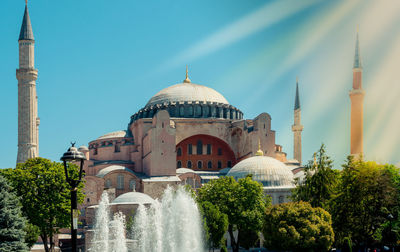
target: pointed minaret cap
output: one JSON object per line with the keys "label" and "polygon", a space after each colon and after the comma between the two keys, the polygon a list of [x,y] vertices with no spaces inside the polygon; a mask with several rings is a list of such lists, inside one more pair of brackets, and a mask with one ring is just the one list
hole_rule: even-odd
{"label": "pointed minaret cap", "polygon": [[298,83],[298,77],[296,77],[296,90],[295,101],[294,110],[300,109],[300,100],[299,96]]}
{"label": "pointed minaret cap", "polygon": [[182,82],[187,83],[191,83],[191,81],[188,76],[188,67],[186,64],[186,77],[184,81]]}
{"label": "pointed minaret cap", "polygon": [[27,4],[27,0],[25,0],[26,4],[25,9],[23,20],[19,37],[19,40],[34,40],[34,38],[31,23],[28,10]]}
{"label": "pointed minaret cap", "polygon": [[356,41],[355,50],[354,63],[353,68],[362,68],[361,59],[359,44],[359,25],[357,25],[357,30]]}
{"label": "pointed minaret cap", "polygon": [[261,147],[260,138],[258,141],[258,150],[255,154],[255,156],[263,156],[264,154],[262,150],[261,151]]}

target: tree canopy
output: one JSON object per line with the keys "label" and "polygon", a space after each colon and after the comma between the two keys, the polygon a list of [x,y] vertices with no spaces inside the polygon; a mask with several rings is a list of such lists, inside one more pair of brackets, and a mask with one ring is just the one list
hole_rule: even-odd
{"label": "tree canopy", "polygon": [[[228,220],[228,231],[231,239],[233,251],[239,251],[239,246],[244,246],[248,247],[254,245],[254,244],[258,238],[258,234],[262,227],[264,212],[266,208],[271,202],[270,197],[266,197],[263,192],[262,185],[252,179],[250,175],[245,178],[235,181],[233,177],[224,177],[211,181],[198,190],[198,200],[201,205],[208,205],[207,201],[214,206],[213,211],[219,210],[221,213],[226,215]],[[213,215],[206,213],[206,223],[213,223],[217,220],[212,219]],[[249,230],[257,234],[254,240],[249,241]],[[234,233],[235,230],[239,231],[236,239]],[[214,215],[219,217],[219,214]]]}
{"label": "tree canopy", "polygon": [[207,236],[208,244],[210,248],[214,248],[225,247],[224,240],[224,234],[226,233],[228,226],[228,219],[227,215],[223,213],[219,210],[218,206],[214,205],[207,201],[205,201],[200,204],[201,211],[205,220],[205,227]]}
{"label": "tree canopy", "polygon": [[28,247],[25,243],[25,235],[26,235],[24,230],[26,221],[22,215],[21,206],[18,198],[11,190],[11,188],[5,178],[0,175],[0,252],[19,251],[28,251]]}
{"label": "tree canopy", "polygon": [[399,170],[393,166],[389,165],[381,165],[371,161],[367,162],[349,156],[347,163],[343,165],[340,181],[337,188],[336,194],[331,204],[331,211],[333,218],[333,224],[338,245],[343,244],[349,239],[356,245],[368,246],[371,242],[383,237],[376,236],[383,224],[388,222],[392,217],[398,219],[399,199],[399,188],[395,177],[399,175]]}
{"label": "tree canopy", "polygon": [[[53,236],[58,233],[60,228],[65,228],[70,226],[70,211],[71,206],[70,191],[70,187],[66,181],[63,164],[51,161],[47,159],[38,157],[38,158],[29,159],[24,163],[17,164],[16,169],[11,169],[3,170],[2,173],[12,185],[17,195],[21,197],[22,209],[24,214],[28,219],[30,223],[39,228],[41,237],[44,243],[45,250],[49,251],[47,241],[50,240],[50,250],[53,250],[54,246]],[[75,164],[69,164],[68,169],[70,178],[78,179],[78,170]],[[82,192],[83,184],[82,182],[78,189],[78,202],[82,204],[84,196]]]}
{"label": "tree canopy", "polygon": [[266,248],[281,251],[328,251],[334,242],[334,233],[331,225],[332,223],[330,214],[322,208],[313,208],[309,203],[300,201],[302,202],[291,202],[272,206],[266,210],[264,225],[263,230],[264,240]]}
{"label": "tree canopy", "polygon": [[292,199],[295,201],[306,201],[310,203],[312,207],[322,207],[328,211],[329,203],[335,192],[335,189],[338,182],[339,176],[339,171],[333,169],[333,163],[329,156],[327,156],[324,144],[322,145],[318,152],[314,154],[315,160],[310,160],[304,169],[305,175],[304,181],[296,180],[296,187],[292,191]]}

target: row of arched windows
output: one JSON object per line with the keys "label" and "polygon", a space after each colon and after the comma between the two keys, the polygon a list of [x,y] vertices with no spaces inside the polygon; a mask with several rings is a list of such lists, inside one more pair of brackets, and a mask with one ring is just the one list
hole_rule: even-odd
{"label": "row of arched windows", "polygon": [[[199,155],[203,155],[203,144],[201,140],[198,140],[197,144],[196,145],[196,154]],[[212,153],[212,145],[210,144],[206,144],[206,155],[211,155]],[[187,146],[188,154],[191,155],[193,154],[193,146],[192,144],[188,144]],[[182,149],[183,148],[179,147],[177,149],[177,156],[182,156]],[[222,149],[220,148],[218,148],[218,155],[222,155]]]}
{"label": "row of arched windows", "polygon": [[[198,169],[202,169],[203,167],[203,161],[197,161],[197,167]],[[212,161],[207,161],[207,167],[208,169],[212,169],[213,168],[213,164]],[[192,168],[193,164],[192,161],[188,160],[186,166],[188,168]],[[177,163],[177,168],[182,168],[182,161],[178,160]],[[217,168],[220,169],[222,168],[222,161],[218,161],[217,164]],[[227,162],[227,167],[232,167],[232,162],[230,161]]]}

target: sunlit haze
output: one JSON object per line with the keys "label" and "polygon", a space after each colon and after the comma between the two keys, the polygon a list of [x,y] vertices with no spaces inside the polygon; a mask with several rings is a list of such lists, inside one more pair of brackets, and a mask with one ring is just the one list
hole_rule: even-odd
{"label": "sunlit haze", "polygon": [[[162,1],[104,0],[36,1],[32,0],[28,3],[35,39],[35,66],[39,71],[37,83],[39,117],[41,122],[39,130],[40,156],[58,161],[73,140],[82,146],[108,132],[126,129],[131,116],[144,106],[151,97],[161,89],[180,82],[185,78],[185,66],[189,65],[189,75],[192,82],[208,86],[218,91],[233,105],[243,111],[245,119],[252,119],[264,111],[272,116],[272,129],[276,131],[276,143],[282,145],[289,159],[293,158],[293,134],[292,130],[296,75],[299,79],[303,130],[302,137],[303,163],[311,159],[314,152],[324,143],[328,153],[335,161],[335,168],[340,168],[350,151],[350,105],[349,92],[352,87],[352,69],[355,50],[356,32],[358,24],[363,75],[363,87],[366,93],[364,101],[364,152],[366,159],[387,163],[400,164],[400,39],[400,1],[388,0],[321,1],[316,0],[248,1],[194,1],[172,0]],[[18,40],[25,4],[24,0],[2,0],[0,4],[0,90],[1,140],[0,168],[15,167],[17,154],[18,98],[15,71],[18,67]]]}

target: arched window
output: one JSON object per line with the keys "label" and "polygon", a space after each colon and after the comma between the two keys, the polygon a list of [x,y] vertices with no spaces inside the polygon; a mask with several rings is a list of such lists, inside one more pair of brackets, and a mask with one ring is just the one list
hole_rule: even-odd
{"label": "arched window", "polygon": [[105,187],[107,188],[111,188],[111,180],[109,179],[107,179],[105,183]]}
{"label": "arched window", "polygon": [[192,168],[192,162],[189,160],[187,163],[187,168]]}
{"label": "arched window", "polygon": [[124,189],[124,175],[120,174],[117,176],[117,189]]}
{"label": "arched window", "polygon": [[130,190],[135,191],[136,191],[136,181],[133,179],[132,178],[129,182],[129,186]]}
{"label": "arched window", "polygon": [[232,166],[232,162],[230,161],[227,162],[227,167],[231,168]]}
{"label": "arched window", "polygon": [[207,168],[212,169],[212,161],[208,161],[207,166]]}
{"label": "arched window", "polygon": [[218,155],[221,156],[222,154],[222,148],[218,148]]}
{"label": "arched window", "polygon": [[113,147],[115,147],[114,152],[120,152],[120,143],[119,142],[115,142],[115,146]]}
{"label": "arched window", "polygon": [[181,168],[182,166],[182,162],[181,161],[177,161],[177,168]]}
{"label": "arched window", "polygon": [[278,200],[279,204],[284,203],[284,196],[279,196]]}
{"label": "arched window", "polygon": [[203,145],[201,140],[198,140],[197,145],[197,155],[202,155],[203,153]]}
{"label": "arched window", "polygon": [[192,144],[188,144],[188,154],[191,155],[192,155]]}
{"label": "arched window", "polygon": [[198,169],[202,169],[202,161],[198,161],[197,164]]}
{"label": "arched window", "polygon": [[184,115],[184,107],[182,106],[180,106],[179,110],[180,112],[179,113],[182,118]]}
{"label": "arched window", "polygon": [[222,168],[222,162],[220,161],[218,161],[218,167],[219,169]]}
{"label": "arched window", "polygon": [[96,155],[98,154],[98,150],[97,146],[95,147],[94,148],[93,154]]}
{"label": "arched window", "polygon": [[182,154],[182,150],[180,146],[177,150],[177,156],[181,156]]}
{"label": "arched window", "polygon": [[207,155],[211,155],[211,144],[207,144]]}

